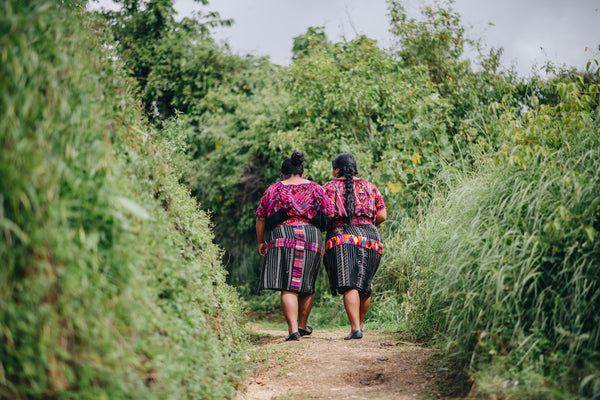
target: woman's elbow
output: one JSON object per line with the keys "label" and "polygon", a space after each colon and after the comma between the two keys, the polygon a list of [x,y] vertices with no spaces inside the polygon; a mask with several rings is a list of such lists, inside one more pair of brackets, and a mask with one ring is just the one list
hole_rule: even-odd
{"label": "woman's elbow", "polygon": [[387,218],[387,213],[385,209],[378,211],[376,215],[376,220],[375,218],[376,225],[378,225],[385,221]]}

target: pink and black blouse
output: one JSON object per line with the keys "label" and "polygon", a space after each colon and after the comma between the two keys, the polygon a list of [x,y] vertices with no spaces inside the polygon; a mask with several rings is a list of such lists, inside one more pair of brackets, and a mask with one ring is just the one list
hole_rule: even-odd
{"label": "pink and black blouse", "polygon": [[[354,196],[355,200],[353,217],[351,225],[374,224],[376,213],[380,210],[385,209],[386,207],[380,192],[373,184],[365,180],[359,179],[354,179]],[[323,186],[329,198],[335,205],[335,214],[333,226],[337,226],[344,225],[346,216],[345,209],[346,202],[345,195],[345,180],[337,179],[327,183]]]}
{"label": "pink and black blouse", "polygon": [[291,184],[285,185],[280,181],[268,187],[261,199],[257,210],[255,214],[257,218],[267,218],[283,208],[289,216],[310,219],[314,218],[319,210],[329,215],[334,213],[334,206],[327,194],[322,186],[314,182],[310,182],[299,184]]}

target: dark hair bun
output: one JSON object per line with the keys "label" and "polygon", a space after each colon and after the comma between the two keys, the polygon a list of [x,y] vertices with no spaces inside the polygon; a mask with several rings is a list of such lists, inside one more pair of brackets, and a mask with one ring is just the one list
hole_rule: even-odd
{"label": "dark hair bun", "polygon": [[291,156],[291,160],[293,165],[299,166],[302,165],[305,160],[305,157],[303,153],[295,151]]}

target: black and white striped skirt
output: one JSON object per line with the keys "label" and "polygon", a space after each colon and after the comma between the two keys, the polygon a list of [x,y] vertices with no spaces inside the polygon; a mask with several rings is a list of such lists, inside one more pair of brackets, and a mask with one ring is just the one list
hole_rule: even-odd
{"label": "black and white striped skirt", "polygon": [[260,276],[256,291],[266,289],[291,291],[308,294],[313,294],[315,290],[315,284],[324,250],[321,231],[313,225],[306,224],[302,225],[278,225],[271,231],[267,254],[264,258]]}
{"label": "black and white striped skirt", "polygon": [[324,262],[328,275],[332,294],[344,293],[347,289],[357,289],[361,294],[371,296],[371,282],[379,266],[382,254],[383,247],[378,229],[371,224],[363,225],[349,225],[328,230],[326,241],[326,250]]}

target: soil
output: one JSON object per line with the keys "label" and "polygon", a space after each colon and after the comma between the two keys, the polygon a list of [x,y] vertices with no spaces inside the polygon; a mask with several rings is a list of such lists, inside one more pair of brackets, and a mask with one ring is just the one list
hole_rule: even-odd
{"label": "soil", "polygon": [[340,330],[314,331],[311,335],[302,337],[299,341],[284,341],[288,331],[263,330],[258,325],[250,327],[259,337],[253,357],[255,368],[247,379],[243,393],[238,394],[236,400],[331,399],[353,399],[394,400],[435,398],[433,380],[436,374],[425,362],[432,350],[421,345],[402,341],[395,334],[365,330],[363,339],[357,340],[342,340],[349,332]]}

